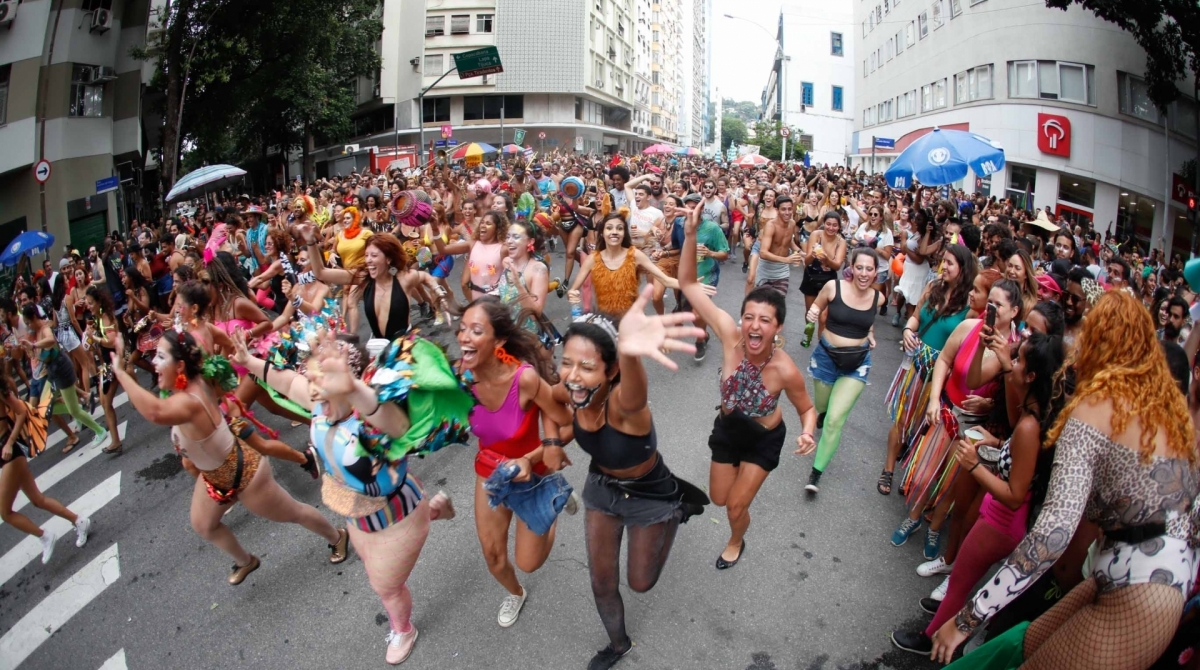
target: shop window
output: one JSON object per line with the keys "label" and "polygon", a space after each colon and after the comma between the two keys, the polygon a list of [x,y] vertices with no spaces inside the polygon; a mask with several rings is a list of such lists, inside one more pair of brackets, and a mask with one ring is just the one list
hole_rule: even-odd
{"label": "shop window", "polygon": [[[1010,164],[1007,191],[1007,196],[1020,208],[1031,209],[1036,189],[1036,168]],[[1027,202],[1026,197],[1027,191],[1029,196]]]}
{"label": "shop window", "polygon": [[1122,192],[1119,201],[1117,216],[1117,227],[1119,234],[1132,235],[1144,245],[1148,245],[1157,213],[1156,201],[1148,197],[1130,192]]}
{"label": "shop window", "polygon": [[11,73],[11,64],[0,65],[0,126],[6,125],[7,117],[6,113],[10,79]]}
{"label": "shop window", "polygon": [[1094,181],[1071,176],[1067,174],[1060,174],[1058,199],[1060,201],[1094,210],[1096,185]]}

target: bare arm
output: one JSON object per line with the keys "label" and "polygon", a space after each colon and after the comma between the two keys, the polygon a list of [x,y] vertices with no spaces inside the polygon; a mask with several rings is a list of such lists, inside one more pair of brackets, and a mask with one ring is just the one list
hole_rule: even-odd
{"label": "bare arm", "polygon": [[687,214],[685,222],[685,238],[681,251],[678,272],[678,283],[694,312],[712,327],[717,336],[723,343],[731,344],[739,340],[738,327],[734,319],[714,303],[703,285],[699,283],[697,276],[697,233],[700,221],[699,208],[694,208]]}
{"label": "bare arm", "polygon": [[633,251],[636,265],[647,274],[652,276],[658,280],[666,287],[672,289],[679,289],[678,281],[668,276],[650,260],[648,256],[640,250],[635,248]]}

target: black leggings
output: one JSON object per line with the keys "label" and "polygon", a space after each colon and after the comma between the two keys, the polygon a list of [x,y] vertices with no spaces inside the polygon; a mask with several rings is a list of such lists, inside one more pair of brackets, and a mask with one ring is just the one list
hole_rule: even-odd
{"label": "black leggings", "polygon": [[[623,602],[619,590],[619,554],[625,525],[622,518],[589,509],[586,514],[585,530],[592,588],[598,612],[609,636],[613,650],[624,651],[632,645],[626,631]],[[627,550],[627,578],[629,589],[639,593],[649,591],[656,583],[666,562],[683,514],[682,510],[677,510],[669,520],[649,526],[629,526],[629,544]]]}

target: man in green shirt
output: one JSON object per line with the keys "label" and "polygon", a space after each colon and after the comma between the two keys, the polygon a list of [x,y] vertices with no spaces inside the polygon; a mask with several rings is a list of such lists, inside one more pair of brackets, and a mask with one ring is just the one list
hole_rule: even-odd
{"label": "man in green shirt", "polygon": [[[717,222],[706,216],[702,209],[703,199],[700,194],[691,194],[684,198],[684,206],[690,217],[696,210],[700,209],[701,222],[697,232],[697,277],[703,285],[717,286],[720,274],[720,262],[724,262],[729,257],[729,247],[727,238]],[[708,337],[696,340],[696,352],[693,359],[698,362],[703,361],[706,355]],[[694,326],[705,330],[707,325],[698,315]]]}

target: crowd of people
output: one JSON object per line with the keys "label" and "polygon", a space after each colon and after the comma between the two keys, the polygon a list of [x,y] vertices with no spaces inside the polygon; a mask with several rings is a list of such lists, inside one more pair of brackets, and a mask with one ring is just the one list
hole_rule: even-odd
{"label": "crowd of people", "polygon": [[[926,525],[919,574],[943,580],[918,606],[933,617],[924,629],[893,631],[894,646],[962,668],[1173,667],[1188,663],[1200,632],[1195,609],[1200,551],[1200,476],[1194,420],[1200,413],[1198,266],[1048,212],[952,188],[889,189],[880,177],[844,167],[779,164],[751,170],[699,158],[596,157],[555,153],[534,159],[297,181],[281,192],[209,198],[190,214],[143,222],[18,277],[13,300],[0,299],[3,342],[3,520],[41,539],[48,562],[56,540],[11,508],[16,492],[74,524],[82,547],[91,523],[39,492],[25,461],[43,451],[51,419],[66,432],[65,453],[81,442],[62,415],[74,417],[110,455],[123,452],[112,396],[119,385],[147,421],[171,427],[172,444],[194,480],[191,527],[235,561],[228,583],[238,585],[261,564],[221,520],[233,503],[272,521],[298,524],[327,541],[334,564],[357,552],[390,620],[386,660],[403,663],[417,642],[408,583],[433,522],[458,515],[448,495],[428,490],[407,468],[407,458],[477,438],[473,511],[484,563],[504,591],[497,624],[514,626],[528,595],[517,574],[539,570],[553,550],[557,516],[584,510],[589,570],[596,607],[610,642],[589,661],[589,670],[610,668],[632,649],[618,583],[625,534],[627,586],[639,594],[655,587],[680,526],[710,504],[725,508],[731,536],[715,557],[716,570],[733,569],[747,550],[751,504],[780,459],[787,438],[782,393],[800,417],[794,452],[813,458],[806,495],[817,496],[881,346],[904,352],[887,392],[888,435],[877,492],[903,495],[906,510],[890,540],[899,547]],[[721,369],[706,488],[674,476],[659,453],[644,360],[675,370],[678,352],[703,361],[712,334],[720,341]],[[272,461],[293,462],[320,481],[322,500],[344,523],[296,501],[272,477]],[[785,351],[784,326],[793,271],[804,299],[805,341]],[[311,429],[308,445],[288,445],[254,416],[253,406]],[[722,276],[740,265],[744,283],[739,313],[729,314],[713,301]],[[590,458],[585,488],[576,494],[561,474],[573,442]],[[454,328],[454,356],[413,328]],[[565,298],[572,319],[555,324],[546,306]],[[148,372],[154,392],[139,386],[138,369]],[[106,427],[90,416],[102,404]]]}

